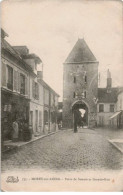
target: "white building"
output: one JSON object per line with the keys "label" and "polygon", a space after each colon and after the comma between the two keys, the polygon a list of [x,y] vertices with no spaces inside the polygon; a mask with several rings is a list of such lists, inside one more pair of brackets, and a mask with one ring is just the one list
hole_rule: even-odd
{"label": "white building", "polygon": [[97,125],[100,126],[110,126],[110,117],[115,113],[116,109],[117,96],[118,88],[116,87],[112,87],[112,81],[111,74],[108,69],[107,74],[107,84],[106,88],[98,88],[98,95],[97,112]]}
{"label": "white building", "polygon": [[105,88],[98,88],[98,96],[97,113],[97,125],[100,126],[109,126],[112,128],[123,128],[123,87],[112,87],[112,83],[111,74],[108,69],[107,76],[107,87]]}
{"label": "white building", "polygon": [[110,118],[110,124],[112,128],[123,129],[123,88],[119,88],[119,91],[117,97],[116,107],[116,111]]}

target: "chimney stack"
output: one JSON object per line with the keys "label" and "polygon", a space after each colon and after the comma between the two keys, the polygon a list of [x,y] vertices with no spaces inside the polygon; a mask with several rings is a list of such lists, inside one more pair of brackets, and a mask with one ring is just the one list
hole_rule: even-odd
{"label": "chimney stack", "polygon": [[107,73],[107,90],[110,91],[111,91],[112,86],[112,82],[111,73],[108,68]]}

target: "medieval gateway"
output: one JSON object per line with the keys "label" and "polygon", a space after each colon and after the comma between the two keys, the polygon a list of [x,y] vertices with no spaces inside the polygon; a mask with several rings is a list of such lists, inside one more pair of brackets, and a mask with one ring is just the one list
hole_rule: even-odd
{"label": "medieval gateway", "polygon": [[[96,125],[101,126],[107,126],[112,124],[116,121],[115,127],[122,128],[123,126],[123,117],[121,112],[122,108],[117,108],[118,94],[123,91],[123,87],[112,87],[112,81],[111,74],[109,70],[107,72],[107,86],[104,88],[98,88],[98,67],[99,63],[89,48],[84,39],[78,39],[78,40],[70,53],[64,63],[63,81],[63,128],[73,128],[79,116],[77,112],[81,113],[80,117],[84,126],[89,127],[95,127]],[[111,120],[115,120],[114,122]]]}

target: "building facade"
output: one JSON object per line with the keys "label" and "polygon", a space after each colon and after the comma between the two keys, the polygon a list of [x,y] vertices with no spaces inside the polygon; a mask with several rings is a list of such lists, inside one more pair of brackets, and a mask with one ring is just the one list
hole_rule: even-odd
{"label": "building facade", "polygon": [[98,92],[98,62],[93,54],[90,50],[84,39],[78,39],[78,40],[73,49],[72,50],[64,63],[63,82],[63,127],[70,128],[74,127],[73,126],[74,118],[74,111],[82,109],[86,110],[83,118],[83,122],[85,126],[89,126],[90,127],[95,126],[97,118],[97,104],[96,104]]}
{"label": "building facade", "polygon": [[98,88],[98,96],[97,113],[97,125],[102,127],[105,126],[110,126],[110,117],[116,112],[116,108],[117,96],[118,88],[116,87],[112,87],[112,80],[110,71],[108,69],[107,74],[107,86],[104,88]]}
{"label": "building facade", "polygon": [[12,124],[15,119],[26,121],[28,124],[29,122],[29,101],[30,103],[29,94],[29,73],[33,74],[33,71],[23,60],[13,48],[5,39],[7,35],[2,29],[1,32],[1,37],[2,35],[1,42],[1,112],[2,130],[4,135],[4,139],[7,140],[11,140],[12,138]]}
{"label": "building facade", "polygon": [[[1,59],[2,63],[1,68],[1,115],[2,137],[4,140],[12,140],[13,125],[13,121],[17,120],[19,125],[20,122],[24,123],[25,122],[28,124],[27,129],[32,129],[32,135],[37,136],[49,133],[57,130],[57,119],[58,99],[59,95],[45,82],[43,80],[43,70],[38,72],[37,64],[42,65],[41,59],[35,54],[30,54],[29,49],[25,46],[12,46],[4,39],[7,35],[4,30],[1,30]],[[47,113],[45,112],[47,109]]]}
{"label": "building facade", "polygon": [[43,134],[43,125],[44,127],[43,120],[43,87],[38,81],[38,73],[37,66],[39,63],[41,67],[42,66],[41,64],[42,62],[40,58],[35,54],[34,53],[32,54],[29,53],[29,49],[25,46],[14,46],[14,49],[20,54],[23,59],[32,69],[34,74],[30,74],[29,77],[29,97],[30,101],[29,106],[29,125],[32,130],[34,136],[38,136],[42,134]]}
{"label": "building facade", "polygon": [[119,88],[118,91],[117,99],[116,106],[116,111],[110,118],[110,127],[112,128],[119,129],[123,129],[123,88]]}
{"label": "building facade", "polygon": [[108,127],[115,128],[119,128],[119,129],[123,128],[123,122],[122,107],[123,97],[122,92],[123,88],[121,87],[112,87],[112,80],[110,71],[108,69],[107,74],[107,84],[106,88],[98,88],[98,96],[97,113],[97,125],[103,127],[107,126]]}
{"label": "building facade", "polygon": [[57,119],[58,102],[59,95],[43,80],[40,78],[39,77],[38,81],[43,87],[43,103],[44,101],[43,108],[43,115],[44,117],[43,122],[44,124],[43,131],[46,135],[47,134],[58,130]]}

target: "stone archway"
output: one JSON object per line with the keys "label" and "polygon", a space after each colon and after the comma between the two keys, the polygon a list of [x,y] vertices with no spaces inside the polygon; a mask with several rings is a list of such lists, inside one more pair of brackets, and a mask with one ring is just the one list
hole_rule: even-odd
{"label": "stone archway", "polygon": [[89,107],[88,105],[85,101],[81,100],[77,100],[79,101],[75,101],[72,105],[73,121],[73,125],[75,129],[76,127],[77,126],[84,126],[88,127],[89,125]]}

